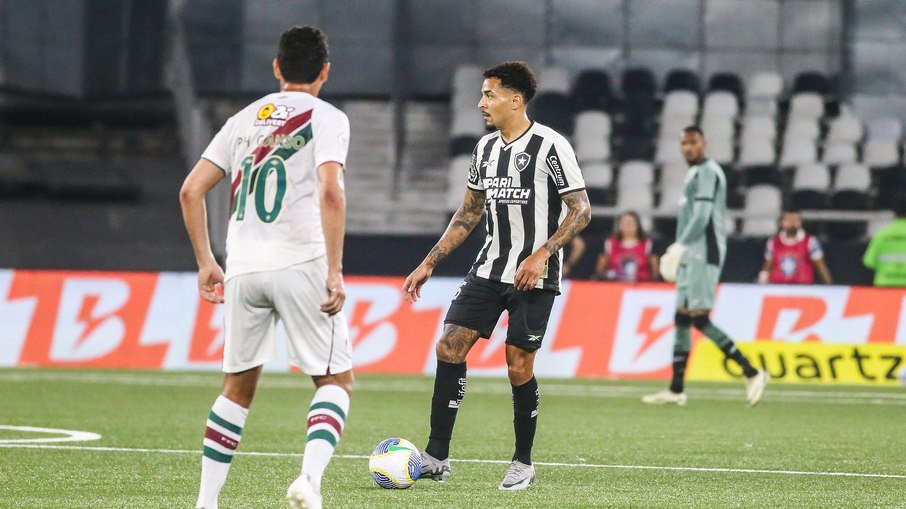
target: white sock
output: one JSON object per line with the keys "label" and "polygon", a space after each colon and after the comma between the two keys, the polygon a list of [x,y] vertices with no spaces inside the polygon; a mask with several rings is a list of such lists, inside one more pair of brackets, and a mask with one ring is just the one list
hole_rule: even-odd
{"label": "white sock", "polygon": [[202,472],[198,499],[196,507],[207,509],[218,509],[218,496],[225,482],[233,456],[241,438],[242,429],[245,423],[249,410],[243,407],[221,395],[215,401],[208,418],[203,443]]}
{"label": "white sock", "polygon": [[337,385],[325,385],[317,390],[312,400],[308,417],[308,440],[304,450],[302,466],[302,473],[308,475],[315,489],[320,492],[321,482],[325,470],[341,437],[346,418],[348,413],[350,400],[349,395],[344,389]]}

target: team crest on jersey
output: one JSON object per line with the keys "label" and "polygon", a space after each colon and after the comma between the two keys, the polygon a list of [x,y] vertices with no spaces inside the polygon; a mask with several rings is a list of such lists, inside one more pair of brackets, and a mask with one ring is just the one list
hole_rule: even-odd
{"label": "team crest on jersey", "polygon": [[283,105],[276,105],[272,103],[267,103],[258,110],[257,118],[254,122],[254,125],[259,126],[271,126],[282,127],[288,119],[291,112],[295,110],[294,108]]}
{"label": "team crest on jersey", "polygon": [[514,156],[514,165],[516,169],[520,172],[526,169],[529,165],[532,159],[533,158],[524,152],[520,152]]}

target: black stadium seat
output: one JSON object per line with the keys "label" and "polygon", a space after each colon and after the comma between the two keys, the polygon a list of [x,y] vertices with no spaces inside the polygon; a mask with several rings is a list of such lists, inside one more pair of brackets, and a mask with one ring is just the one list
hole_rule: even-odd
{"label": "black stadium seat", "polygon": [[733,73],[714,73],[711,77],[709,82],[708,91],[726,91],[732,93],[736,96],[738,102],[742,105],[742,100],[744,96],[744,90],[742,81],[740,77]]}
{"label": "black stadium seat", "polygon": [[467,154],[471,154],[475,147],[478,141],[478,137],[468,136],[457,136],[450,141],[450,157],[454,157],[458,155]]}
{"label": "black stadium seat", "polygon": [[685,69],[674,69],[669,72],[666,78],[665,83],[664,92],[667,93],[677,90],[687,90],[696,93],[700,93],[700,81],[698,75],[692,71]]}
{"label": "black stadium seat", "polygon": [[571,103],[572,111],[576,113],[588,110],[600,110],[609,111],[614,96],[611,81],[609,76],[605,71],[596,69],[586,69],[579,74],[572,88],[569,99]]}
{"label": "black stadium seat", "polygon": [[630,68],[625,71],[622,77],[621,86],[621,91],[626,98],[639,96],[650,97],[654,97],[657,92],[657,85],[656,80],[652,72],[646,68]]}
{"label": "black stadium seat", "polygon": [[570,102],[566,96],[558,92],[544,92],[533,98],[528,105],[529,117],[545,125],[566,136],[572,135],[573,129],[573,118],[571,113]]}
{"label": "black stadium seat", "polygon": [[791,203],[794,208],[800,209],[823,209],[827,208],[827,193],[814,189],[800,189],[792,192],[791,199]]}
{"label": "black stadium seat", "polygon": [[824,96],[828,95],[831,91],[830,81],[823,73],[811,71],[807,72],[799,73],[795,78],[792,90],[793,93],[812,92]]}

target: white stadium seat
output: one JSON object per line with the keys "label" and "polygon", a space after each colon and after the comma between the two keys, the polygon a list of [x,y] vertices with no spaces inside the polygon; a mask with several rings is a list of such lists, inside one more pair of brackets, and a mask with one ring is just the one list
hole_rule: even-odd
{"label": "white stadium seat", "polygon": [[598,161],[587,163],[582,165],[582,171],[586,186],[590,188],[601,189],[607,189],[611,186],[613,178],[613,171],[611,165],[605,162]]}
{"label": "white stadium seat", "polygon": [[754,98],[769,98],[774,99],[778,97],[783,90],[783,79],[778,73],[767,71],[753,74],[747,86],[747,96],[749,99]]}
{"label": "white stadium seat", "polygon": [[816,120],[824,116],[824,100],[822,96],[816,93],[808,92],[803,92],[793,96],[790,102],[790,106],[789,119],[802,118]]}
{"label": "white stadium seat", "polygon": [[702,117],[719,116],[735,118],[739,111],[739,106],[737,98],[733,93],[725,91],[712,91],[705,98],[702,113]]}
{"label": "white stadium seat", "polygon": [[775,147],[773,140],[754,138],[744,138],[741,143],[740,152],[737,163],[743,166],[768,165],[774,164],[776,157]]}
{"label": "white stadium seat", "polygon": [[822,157],[822,161],[826,164],[831,165],[836,165],[855,162],[859,159],[856,146],[853,142],[836,141],[838,142],[832,142],[825,146]]}
{"label": "white stadium seat", "polygon": [[842,191],[844,190],[866,192],[870,190],[871,184],[871,176],[869,168],[862,164],[853,163],[840,166],[837,170],[833,188],[834,191]]}
{"label": "white stadium seat", "polygon": [[770,185],[757,185],[749,188],[746,192],[742,230],[742,235],[759,236],[770,236],[777,232],[777,218],[781,211],[782,197],[779,189]]}
{"label": "white stadium seat", "polygon": [[867,165],[874,168],[887,167],[898,164],[899,160],[899,149],[896,143],[892,141],[869,140],[864,143],[863,148],[863,157],[862,162]]}
{"label": "white stadium seat", "polygon": [[817,160],[817,146],[815,142],[807,139],[794,139],[785,139],[778,165],[782,167],[787,167],[794,166],[805,163],[810,163]]}
{"label": "white stadium seat", "polygon": [[827,141],[840,142],[846,142],[855,143],[860,142],[863,136],[863,126],[861,121],[857,118],[848,114],[843,114],[830,121],[827,137]]}

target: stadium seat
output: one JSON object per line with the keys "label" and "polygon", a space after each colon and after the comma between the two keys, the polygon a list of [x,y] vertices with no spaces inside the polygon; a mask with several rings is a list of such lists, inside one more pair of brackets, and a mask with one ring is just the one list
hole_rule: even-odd
{"label": "stadium seat", "polygon": [[661,165],[659,173],[660,177],[659,181],[662,188],[676,185],[683,186],[688,169],[688,164],[684,161],[674,161]]}
{"label": "stadium seat", "polygon": [[773,165],[776,159],[775,145],[773,140],[746,137],[742,141],[740,147],[740,151],[737,163],[741,166],[764,165]]}
{"label": "stadium seat", "polygon": [[[848,164],[840,166],[837,170],[829,206],[836,210],[864,210],[868,208],[871,179],[870,170],[866,166],[859,164]],[[864,221],[832,221],[827,223],[826,228],[827,234],[831,237],[838,240],[850,240],[862,237],[868,227]]]}
{"label": "stadium seat", "polygon": [[591,161],[607,161],[610,157],[610,139],[612,126],[610,116],[603,111],[595,110],[587,110],[578,114],[575,119],[575,132],[573,138],[577,158],[580,163]]}
{"label": "stadium seat", "polygon": [[827,205],[827,196],[831,182],[829,169],[826,165],[818,163],[811,163],[797,166],[794,171],[791,189],[791,202],[794,207],[801,209],[824,209]]}
{"label": "stadium seat", "polygon": [[759,139],[773,141],[777,139],[777,128],[776,123],[773,117],[765,116],[751,116],[747,115],[743,120],[741,134],[741,139]]}
{"label": "stadium seat", "polygon": [[713,115],[705,116],[703,115],[699,122],[699,124],[709,142],[716,137],[725,137],[735,139],[736,133],[736,125],[735,120],[731,117],[723,115]]}
{"label": "stadium seat", "polygon": [[455,211],[462,202],[467,186],[468,173],[471,162],[471,154],[463,154],[452,157],[448,163],[447,182],[447,196],[446,203],[448,211]]}
{"label": "stadium seat", "polygon": [[899,118],[891,117],[882,117],[868,122],[867,127],[867,141],[887,141],[895,144],[899,144],[903,136],[902,123]]}
{"label": "stadium seat", "polygon": [[893,208],[902,197],[906,191],[906,167],[896,165],[887,168],[877,169],[873,169],[878,176],[878,180],[877,193],[875,203],[878,209],[886,210]]}
{"label": "stadium seat", "polygon": [[735,118],[739,112],[739,105],[738,98],[728,91],[717,90],[709,92],[705,97],[702,109],[702,117],[709,117],[714,116]]}
{"label": "stadium seat", "polygon": [[782,185],[782,177],[779,170],[774,165],[753,165],[743,167],[742,172],[745,176],[746,185],[750,186],[768,184],[778,186]]}
{"label": "stadium seat", "polygon": [[664,214],[678,214],[680,201],[683,195],[684,185],[682,181],[676,182],[667,181],[669,182],[662,182],[660,189],[660,196],[658,202],[657,211]]}
{"label": "stadium seat", "polygon": [[741,79],[737,74],[725,72],[726,73],[716,73],[712,75],[709,81],[708,92],[719,91],[724,91],[729,92],[736,97],[738,104],[742,103],[742,100],[744,96],[743,84]]}
{"label": "stadium seat", "polygon": [[605,205],[611,203],[611,188],[613,177],[613,172],[611,164],[599,161],[582,164],[581,167],[586,186],[586,190],[588,194],[590,202],[594,205]]}
{"label": "stadium seat", "polygon": [[869,140],[863,144],[862,150],[863,154],[862,162],[872,168],[883,168],[895,165],[899,163],[899,149],[895,142],[891,141]]}
{"label": "stadium seat", "polygon": [[618,210],[634,210],[641,216],[647,219],[648,224],[645,226],[650,227],[650,213],[654,207],[653,193],[650,187],[644,187],[640,186],[638,187],[620,188],[617,195],[615,206]]}
{"label": "stadium seat", "polygon": [[[684,160],[680,149],[678,137],[659,137],[656,148],[654,161],[658,164],[662,164],[674,162],[681,162]],[[711,144],[709,140],[709,154],[711,154]]]}
{"label": "stadium seat", "polygon": [[793,118],[791,117],[788,122],[784,131],[784,140],[801,139],[809,140],[813,142],[819,139],[821,134],[820,127],[817,119],[805,118]]}
{"label": "stadium seat", "polygon": [[812,71],[799,73],[795,78],[792,89],[793,94],[804,92],[816,93],[822,96],[826,96],[831,92],[830,81],[823,73]]}
{"label": "stadium seat", "polygon": [[570,92],[570,84],[571,82],[569,74],[564,68],[552,66],[540,68],[538,75],[538,84],[537,93],[554,92],[567,96]]}
{"label": "stadium seat", "polygon": [[789,118],[794,119],[802,118],[806,119],[817,120],[824,116],[825,108],[823,96],[810,92],[802,92],[794,95],[790,101]]}
{"label": "stadium seat", "polygon": [[778,165],[784,168],[795,166],[801,164],[813,162],[817,160],[817,146],[815,142],[807,139],[788,138],[784,141]]}
{"label": "stadium seat", "polygon": [[754,98],[766,98],[774,100],[783,92],[783,79],[778,73],[767,71],[754,73],[749,81],[747,91],[747,103]]}
{"label": "stadium seat", "polygon": [[534,119],[543,124],[566,136],[571,136],[573,132],[573,120],[568,98],[564,93],[558,92],[545,92],[539,94],[528,103],[529,117]]}
{"label": "stadium seat", "polygon": [[621,91],[624,97],[637,96],[654,97],[657,92],[657,87],[656,80],[652,72],[646,68],[629,68],[623,73],[621,83]]}
{"label": "stadium seat", "polygon": [[576,79],[570,93],[570,101],[572,106],[572,110],[577,113],[588,110],[602,110],[609,111],[613,97],[613,91],[611,81],[609,76],[605,71],[596,69],[586,69],[581,72]]}
{"label": "stadium seat", "polygon": [[826,139],[830,142],[843,142],[856,143],[861,142],[863,135],[863,129],[862,122],[857,118],[850,114],[842,114],[830,121]]}
{"label": "stadium seat", "polygon": [[665,97],[663,107],[661,113],[661,117],[668,117],[673,116],[678,117],[685,116],[694,120],[698,113],[699,105],[699,99],[696,93],[686,90],[677,90],[668,93]]}
{"label": "stadium seat", "polygon": [[825,145],[822,156],[822,162],[829,165],[838,165],[846,163],[852,163],[858,161],[858,155],[855,143],[838,141]]}
{"label": "stadium seat", "polygon": [[654,166],[648,161],[633,160],[624,162],[620,167],[618,185],[620,192],[627,188],[632,188],[643,187],[650,190],[651,185],[654,181]]}
{"label": "stadium seat", "polygon": [[467,137],[479,138],[487,132],[482,118],[476,109],[464,109],[460,108],[452,111],[452,115],[450,133],[451,137],[469,136]]}
{"label": "stadium seat", "polygon": [[477,136],[458,136],[451,139],[450,146],[450,156],[453,157],[464,154],[470,156],[474,149],[479,139]]}
{"label": "stadium seat", "polygon": [[778,108],[776,98],[757,96],[759,97],[748,97],[746,104],[746,115],[757,116],[765,116],[773,118],[777,116]]}
{"label": "stadium seat", "polygon": [[658,133],[658,138],[670,140],[678,144],[681,137],[683,129],[691,125],[695,125],[695,115],[683,114],[676,114],[668,116],[661,117]]}
{"label": "stadium seat", "polygon": [[777,218],[781,211],[782,205],[781,191],[777,187],[768,185],[759,185],[748,188],[746,192],[744,211],[744,216],[741,233],[748,236],[765,237],[773,235],[777,230]]}
{"label": "stadium seat", "polygon": [[707,156],[722,165],[729,164],[735,160],[735,150],[733,141],[731,137],[727,136],[714,135],[708,137]]}
{"label": "stadium seat", "polygon": [[483,69],[476,65],[467,64],[458,66],[454,71],[452,88],[455,93],[463,91],[473,96],[476,95],[476,89],[481,86],[483,79]]}
{"label": "stadium seat", "polygon": [[624,161],[635,160],[648,160],[652,158],[653,154],[653,148],[650,134],[640,134],[632,133],[623,135],[619,138],[620,150],[620,160]]}
{"label": "stadium seat", "polygon": [[673,69],[667,75],[665,81],[664,92],[668,93],[679,90],[685,90],[693,92],[697,94],[700,90],[700,83],[698,75],[693,71],[686,69]]}

